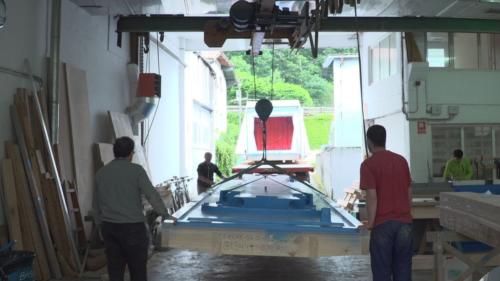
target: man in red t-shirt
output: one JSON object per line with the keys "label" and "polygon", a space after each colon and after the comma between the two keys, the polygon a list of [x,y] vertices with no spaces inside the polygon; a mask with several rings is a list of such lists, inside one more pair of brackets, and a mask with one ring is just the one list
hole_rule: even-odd
{"label": "man in red t-shirt", "polygon": [[411,281],[412,247],[411,225],[412,221],[411,208],[411,179],[407,161],[402,156],[385,149],[386,137],[386,131],[384,127],[379,125],[374,125],[367,130],[367,144],[372,155],[361,164],[360,175],[360,188],[366,191],[366,199],[368,215],[368,221],[364,223],[365,227],[371,230],[370,245],[371,267],[374,281]]}

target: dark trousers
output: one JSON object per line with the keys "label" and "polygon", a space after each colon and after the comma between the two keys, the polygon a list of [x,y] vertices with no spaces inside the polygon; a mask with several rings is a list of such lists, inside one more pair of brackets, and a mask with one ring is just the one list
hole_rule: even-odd
{"label": "dark trousers", "polygon": [[149,240],[146,227],[144,223],[115,223],[103,222],[101,229],[105,245],[108,264],[108,272],[110,281],[123,281],[125,268],[128,265],[131,281],[147,281],[147,261]]}
{"label": "dark trousers", "polygon": [[371,265],[373,277],[373,281],[411,281],[412,265],[412,229],[411,224],[408,224],[396,221],[386,221],[372,229],[370,239],[370,249]]}
{"label": "dark trousers", "polygon": [[206,184],[201,183],[201,185],[198,181],[197,185],[197,189],[198,195],[207,191],[207,190],[211,187],[206,185]]}

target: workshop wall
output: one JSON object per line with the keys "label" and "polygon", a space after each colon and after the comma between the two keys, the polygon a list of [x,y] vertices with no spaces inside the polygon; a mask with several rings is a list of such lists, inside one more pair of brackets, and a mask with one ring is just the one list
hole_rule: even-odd
{"label": "workshop wall", "polygon": [[[47,51],[46,42],[46,8],[45,1],[36,1],[20,0],[18,1],[9,1],[7,9],[7,22],[4,28],[0,29],[0,67],[7,68],[18,71],[26,72],[26,68],[24,64],[24,59],[28,57],[32,66],[34,75],[45,78],[44,58]],[[0,141],[3,147],[4,142],[13,138],[13,130],[9,111],[9,107],[12,103],[16,88],[20,87],[31,88],[30,80],[10,75],[0,71]],[[5,158],[4,149],[0,149],[0,159]]]}
{"label": "workshop wall", "polygon": [[93,131],[92,139],[96,142],[108,142],[112,141],[111,127],[107,118],[107,111],[124,112],[125,108],[131,104],[131,95],[126,67],[129,60],[129,39],[128,34],[123,34],[122,47],[118,49],[115,32],[116,24],[112,16],[105,16],[91,15],[70,1],[62,1],[61,55],[61,61],[75,66],[86,71],[87,77],[90,110],[91,116],[91,127]]}
{"label": "workshop wall", "polygon": [[[162,79],[162,90],[157,112],[153,121],[153,114],[145,123],[146,133],[150,130],[146,145],[148,160],[150,165],[152,180],[153,184],[158,184],[174,176],[181,176],[180,169],[180,162],[182,158],[180,146],[185,140],[180,132],[181,116],[183,114],[180,103],[183,91],[183,70],[182,53],[179,48],[179,39],[175,36],[167,34],[162,48],[158,49],[156,44],[152,42],[150,46],[150,53],[145,57],[146,65],[145,72],[161,73]],[[158,70],[158,55],[159,53],[160,67]]]}
{"label": "workshop wall", "polygon": [[[112,18],[105,16],[91,16],[85,11],[69,1],[62,1],[61,62],[69,63],[86,71],[88,88],[92,134],[93,141],[111,141],[111,128],[105,114],[107,110],[123,112],[130,103],[126,66],[128,59],[128,37],[124,36],[122,49],[116,48],[116,43]],[[39,76],[45,81],[47,76],[46,59],[49,53],[50,31],[50,1],[39,1],[20,0],[7,2],[8,17],[6,26],[0,30],[0,66],[25,72],[24,59],[28,58],[31,63],[34,75]],[[14,138],[9,111],[9,107],[12,103],[14,93],[18,87],[31,88],[29,80],[13,76],[0,72],[0,138],[1,143]],[[4,157],[4,150],[0,148],[0,159]],[[3,215],[0,215],[0,224],[3,224]],[[69,118],[62,115],[61,118]]]}
{"label": "workshop wall", "polygon": [[[500,86],[498,79],[499,71],[487,70],[458,70],[429,68],[425,64],[414,67],[414,71],[424,73],[409,81],[409,85],[414,85],[416,80],[421,81],[418,92],[419,100],[415,99],[417,95],[415,88],[409,87],[409,93],[412,97],[409,105],[416,110],[418,104],[419,112],[410,115],[412,119],[409,132],[412,152],[411,161],[415,182],[426,182],[429,178],[429,172],[433,170],[432,126],[446,124],[464,125],[468,124],[479,125],[500,125],[500,117],[498,113],[500,109],[500,97],[497,93]],[[418,122],[425,123],[426,128],[425,132],[418,128]],[[450,147],[450,157],[454,148]],[[450,117],[450,109],[454,113]],[[437,181],[442,179],[433,179]]]}

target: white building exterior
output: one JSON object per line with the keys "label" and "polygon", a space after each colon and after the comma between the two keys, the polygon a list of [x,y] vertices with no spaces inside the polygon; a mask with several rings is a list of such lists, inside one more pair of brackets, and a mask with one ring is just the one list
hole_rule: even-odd
{"label": "white building exterior", "polygon": [[401,33],[363,33],[361,37],[365,119],[368,124],[380,124],[387,128],[387,148],[404,156],[409,162],[413,179],[415,183],[442,182],[442,170],[447,159],[451,157],[453,149],[462,148],[465,154],[474,161],[474,179],[491,179],[493,172],[493,159],[500,154],[500,96],[497,92],[500,87],[500,82],[497,78],[500,73],[500,43],[500,39],[497,35],[470,33],[432,33],[406,34],[406,41]]}
{"label": "white building exterior", "polygon": [[340,200],[344,197],[344,189],[348,188],[359,181],[359,166],[363,158],[363,132],[361,106],[359,68],[358,56],[332,56],[334,85],[334,118],[331,125],[330,131],[329,144],[322,147],[322,148],[316,159],[316,171],[319,175],[323,186],[327,194],[331,197]]}

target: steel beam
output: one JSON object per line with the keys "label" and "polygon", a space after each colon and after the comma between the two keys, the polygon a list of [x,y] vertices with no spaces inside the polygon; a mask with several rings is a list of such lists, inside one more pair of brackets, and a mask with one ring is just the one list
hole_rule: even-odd
{"label": "steel beam", "polygon": [[121,16],[118,21],[117,26],[117,32],[195,32],[203,32],[206,22],[216,20],[227,20],[228,25],[230,25],[229,21],[229,17],[191,17],[179,15],[135,15],[131,16]]}
{"label": "steel beam", "polygon": [[321,22],[321,31],[342,32],[353,32],[357,31],[368,32],[470,32],[493,33],[500,33],[500,20],[478,19],[452,18],[428,17],[339,17],[330,17]]}
{"label": "steel beam", "polygon": [[[353,32],[357,31],[370,32],[471,32],[500,33],[500,20],[478,19],[450,18],[425,17],[329,17],[323,20],[322,19],[320,31],[327,32]],[[224,21],[229,24],[229,17],[213,17],[209,16],[201,17],[191,17],[179,15],[135,15],[133,16],[121,16],[117,25],[117,32],[202,32],[207,21],[219,20]]]}

